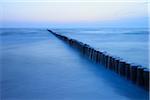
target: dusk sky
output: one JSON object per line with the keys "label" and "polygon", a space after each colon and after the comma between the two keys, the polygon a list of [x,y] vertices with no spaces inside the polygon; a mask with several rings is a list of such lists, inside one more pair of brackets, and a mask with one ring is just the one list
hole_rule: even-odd
{"label": "dusk sky", "polygon": [[0,19],[1,27],[98,27],[96,26],[103,27],[148,27],[148,1],[146,0],[133,0],[135,1],[127,0],[115,0],[117,1],[111,0],[80,0],[49,0],[42,1],[32,0],[33,1],[27,0],[10,0],[12,1],[6,0],[1,0],[0,3],[1,1]]}

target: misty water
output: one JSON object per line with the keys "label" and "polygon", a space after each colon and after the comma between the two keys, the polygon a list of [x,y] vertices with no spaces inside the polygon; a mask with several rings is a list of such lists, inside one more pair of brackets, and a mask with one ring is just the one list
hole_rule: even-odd
{"label": "misty water", "polygon": [[[2,100],[101,100],[99,99],[106,100],[148,100],[148,92],[126,80],[125,78],[121,77],[115,73],[106,69],[102,65],[98,65],[85,58],[84,56],[51,34],[45,29],[1,29],[0,33],[0,37],[1,41],[0,48],[1,77],[0,84],[1,86],[0,91],[0,95]],[[147,33],[134,34],[106,34],[106,32],[100,34],[99,30],[87,29],[89,30],[73,29],[53,29],[57,32],[79,40],[86,43],[91,45],[96,48],[100,50],[105,50],[113,54],[119,54],[116,56],[122,55],[123,58],[126,59],[145,65],[148,63],[147,56],[148,51],[147,44]],[[127,55],[122,52],[126,46],[125,52],[127,49]],[[133,37],[133,43],[131,43],[131,39],[129,37]],[[136,48],[135,44],[139,43]],[[121,43],[125,43],[124,47]],[[128,40],[123,42],[122,41],[128,39]],[[118,43],[119,39],[121,41]],[[141,47],[137,47],[140,45]]]}

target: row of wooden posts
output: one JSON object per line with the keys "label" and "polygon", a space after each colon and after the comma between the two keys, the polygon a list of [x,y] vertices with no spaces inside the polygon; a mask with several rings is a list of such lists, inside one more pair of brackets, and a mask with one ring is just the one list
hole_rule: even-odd
{"label": "row of wooden posts", "polygon": [[149,69],[145,68],[144,67],[133,64],[128,63],[124,61],[119,58],[111,56],[105,52],[103,52],[96,50],[90,46],[81,42],[78,41],[74,39],[70,39],[67,37],[56,33],[50,30],[47,30],[51,33],[60,39],[64,41],[70,45],[75,48],[79,51],[84,55],[90,59],[102,65],[108,69],[109,69],[115,72],[124,77],[128,80],[132,81],[133,83],[138,85],[146,90],[150,91],[149,90],[149,74],[150,76],[149,71],[150,73]]}

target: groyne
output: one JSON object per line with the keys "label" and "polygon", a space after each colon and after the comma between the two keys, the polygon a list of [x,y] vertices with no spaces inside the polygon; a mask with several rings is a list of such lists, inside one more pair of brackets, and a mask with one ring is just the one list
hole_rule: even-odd
{"label": "groyne", "polygon": [[149,69],[143,67],[139,65],[131,64],[119,58],[115,57],[114,57],[110,55],[105,52],[102,52],[94,49],[94,48],[87,44],[81,42],[74,39],[71,39],[67,37],[56,33],[51,30],[48,29],[48,31],[60,39],[64,41],[71,46],[75,48],[84,55],[91,60],[97,63],[102,65],[106,68],[115,72],[121,76],[132,82],[137,85],[148,91],[149,91],[149,77],[150,73]]}

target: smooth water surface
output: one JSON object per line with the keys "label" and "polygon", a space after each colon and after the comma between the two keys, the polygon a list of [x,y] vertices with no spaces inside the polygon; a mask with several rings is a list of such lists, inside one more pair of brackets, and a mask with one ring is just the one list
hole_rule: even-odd
{"label": "smooth water surface", "polygon": [[1,78],[0,82],[1,86],[1,100],[148,100],[148,92],[138,87],[115,73],[110,71],[106,69],[101,65],[97,65],[87,59],[82,55],[72,48],[70,47],[62,41],[57,38],[44,29],[2,29],[1,32],[1,46],[0,51],[1,49]]}

